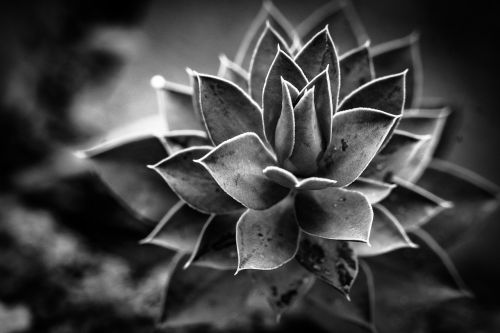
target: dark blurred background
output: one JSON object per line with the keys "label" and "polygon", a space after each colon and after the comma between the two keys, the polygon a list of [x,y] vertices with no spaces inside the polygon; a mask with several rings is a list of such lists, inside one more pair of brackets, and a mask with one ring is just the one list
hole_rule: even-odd
{"label": "dark blurred background", "polygon": [[[0,3],[0,235],[0,333],[16,329],[38,332],[99,332],[104,330],[126,332],[151,331],[155,312],[160,301],[162,263],[171,256],[167,251],[136,245],[147,231],[124,212],[102,187],[68,152],[87,145],[110,130],[156,112],[156,102],[149,81],[152,75],[161,74],[171,81],[187,83],[186,66],[201,72],[216,73],[220,52],[232,57],[245,31],[262,4],[258,1],[210,0],[156,1],[56,0],[36,1],[19,0]],[[452,104],[455,111],[451,125],[458,130],[450,137],[454,144],[439,153],[446,159],[470,169],[500,185],[500,162],[498,146],[500,142],[500,111],[497,107],[499,67],[496,47],[499,30],[498,11],[493,0],[460,1],[441,0],[353,0],[365,25],[373,45],[420,31],[423,56],[426,97],[440,97]],[[498,260],[500,230],[498,213],[487,221],[482,234],[453,258],[477,297],[477,303],[462,324],[469,331],[488,332],[485,321],[500,322],[497,312],[500,275]],[[275,4],[296,24],[325,0],[294,1],[276,0]],[[443,332],[455,332],[460,325],[452,322]]]}

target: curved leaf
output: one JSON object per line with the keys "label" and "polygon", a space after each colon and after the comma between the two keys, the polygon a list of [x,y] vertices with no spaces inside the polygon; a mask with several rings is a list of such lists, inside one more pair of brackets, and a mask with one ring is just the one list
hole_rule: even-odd
{"label": "curved leaf", "polygon": [[264,169],[263,172],[268,178],[279,184],[283,186],[291,189],[302,190],[318,190],[323,189],[329,187],[335,186],[336,181],[330,179],[315,177],[311,177],[299,180],[290,172],[286,170],[279,167],[270,166]]}
{"label": "curved leaf", "polygon": [[268,166],[272,166],[277,163],[271,153],[267,150],[258,136],[253,133],[245,133],[228,140],[215,148],[209,153],[200,159],[196,161],[205,167],[222,189],[237,201],[241,203],[246,207],[258,210],[267,209],[282,199],[288,194],[289,190],[271,181],[263,174],[262,170]]}
{"label": "curved leaf", "polygon": [[350,184],[358,177],[369,164],[379,149],[387,135],[393,126],[397,118],[390,114],[380,111],[360,108],[338,113],[333,117],[332,134],[332,140],[320,163],[321,168],[320,175],[338,181],[337,186],[342,187]]}
{"label": "curved leaf", "polygon": [[278,50],[265,81],[263,95],[263,115],[265,132],[269,142],[275,142],[274,138],[276,126],[281,113],[282,91],[282,79],[286,80],[292,85],[298,89],[302,89],[307,84],[307,80],[303,72],[293,60],[286,53],[281,50]]}
{"label": "curved leaf", "polygon": [[242,90],[247,91],[249,90],[249,73],[247,72],[238,65],[230,60],[224,55],[219,56],[220,64],[217,76],[225,79],[229,81],[234,83],[242,89]]}
{"label": "curved leaf", "polygon": [[356,180],[347,187],[348,190],[360,192],[365,195],[371,205],[379,202],[388,196],[395,187],[395,185],[381,182],[372,179],[360,177]]}
{"label": "curved leaf", "polygon": [[207,75],[198,75],[200,94],[200,102],[201,110],[207,131],[214,144],[217,145],[242,133],[251,132],[255,133],[265,142],[266,142],[262,120],[262,114],[258,105],[240,88],[231,82],[215,77]]}
{"label": "curved leaf", "polygon": [[388,209],[381,205],[373,205],[374,216],[369,241],[371,246],[367,246],[366,244],[356,243],[351,244],[356,254],[360,256],[376,256],[402,248],[409,247],[417,247],[411,241],[401,225],[396,218]]}
{"label": "curved leaf", "polygon": [[291,89],[293,92],[293,86],[282,78],[282,105],[281,114],[278,119],[275,132],[274,145],[278,160],[281,165],[284,160],[291,156],[295,143],[295,118],[294,114]]}
{"label": "curved leaf", "polygon": [[324,238],[339,240],[346,240],[366,242],[368,241],[371,226],[373,217],[373,211],[366,197],[360,193],[338,188],[328,188],[323,190],[311,191],[302,191],[297,193],[295,201],[295,208],[298,223],[302,230],[309,234]]}
{"label": "curved leaf", "polygon": [[365,44],[358,48],[352,50],[340,57],[339,62],[341,82],[340,83],[339,100],[341,100],[350,93],[361,86],[371,81],[375,78],[375,74],[372,60],[369,49],[369,42],[366,42]]}
{"label": "curved leaf", "polygon": [[248,269],[269,270],[278,268],[293,259],[297,251],[299,232],[293,208],[293,202],[292,198],[288,197],[270,208],[262,211],[248,210],[240,217],[236,229],[236,240],[238,252],[238,271]]}
{"label": "curved leaf", "polygon": [[358,272],[358,264],[356,254],[347,242],[321,238],[312,236],[302,233],[296,258],[299,263],[322,280],[334,287],[343,294],[347,296]]}

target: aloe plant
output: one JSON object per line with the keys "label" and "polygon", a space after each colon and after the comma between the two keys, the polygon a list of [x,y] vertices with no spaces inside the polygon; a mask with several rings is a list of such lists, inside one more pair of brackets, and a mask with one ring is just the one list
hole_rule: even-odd
{"label": "aloe plant", "polygon": [[155,133],[145,132],[103,144],[81,153],[95,164],[97,173],[119,199],[143,222],[155,227],[142,243],[159,245],[180,253],[171,264],[161,318],[162,325],[171,326],[231,321],[238,314],[242,319],[263,309],[256,299],[263,297],[278,318],[286,311],[307,315],[328,328],[352,325],[362,330],[402,331],[401,312],[413,313],[433,304],[470,295],[445,251],[433,238],[450,249],[472,224],[496,207],[498,188],[480,177],[444,161],[432,159],[450,110],[446,108],[428,109],[422,101],[422,70],[417,34],[372,47],[351,4],[329,4],[315,12],[295,29],[271,3],[265,2],[243,41],[234,61],[221,55],[218,75],[201,74],[189,68],[190,87],[172,83],[157,75],[151,80],[159,98],[162,131]]}

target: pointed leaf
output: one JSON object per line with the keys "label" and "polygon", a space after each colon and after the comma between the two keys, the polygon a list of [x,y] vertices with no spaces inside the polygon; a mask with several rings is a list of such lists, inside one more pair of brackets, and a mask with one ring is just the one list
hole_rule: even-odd
{"label": "pointed leaf", "polygon": [[292,198],[288,197],[269,209],[261,211],[249,210],[243,214],[238,222],[236,230],[236,239],[238,251],[238,270],[251,269],[268,270],[277,268],[292,260],[297,251],[299,232],[293,208],[293,202]]}
{"label": "pointed leaf", "polygon": [[374,215],[372,227],[369,240],[371,246],[360,243],[352,243],[351,245],[358,256],[376,256],[402,248],[409,247],[417,247],[411,241],[401,225],[396,218],[389,210],[382,205],[378,204],[373,206]]}
{"label": "pointed leaf", "polygon": [[373,47],[372,52],[373,60],[377,75],[387,75],[408,69],[406,81],[406,108],[419,107],[423,88],[423,73],[418,34],[413,34],[408,37],[392,41]]}
{"label": "pointed leaf", "polygon": [[295,142],[295,119],[292,100],[291,90],[293,91],[291,84],[282,79],[282,106],[281,113],[276,126],[274,144],[275,149],[279,163],[282,164],[284,160],[291,156]]}
{"label": "pointed leaf", "polygon": [[338,181],[337,186],[341,187],[348,185],[357,179],[373,158],[379,149],[396,120],[395,116],[381,111],[361,108],[338,113],[333,117],[332,132],[332,140],[320,163],[321,169],[320,174],[327,178],[333,179]]}
{"label": "pointed leaf", "polygon": [[[453,245],[458,243],[464,236],[466,232],[471,233],[479,228],[483,219],[498,208],[500,191],[499,187],[487,180],[471,171],[441,160],[434,160],[419,181],[419,185],[441,197],[454,203],[453,207],[443,212],[439,215],[433,218],[431,222],[426,225],[425,229],[442,244],[445,248],[449,248]],[[468,237],[473,236],[468,233]]]}
{"label": "pointed leaf", "polygon": [[405,131],[396,130],[387,144],[373,159],[361,176],[382,181],[390,181],[393,176],[397,175],[408,166],[412,158],[417,152],[421,146],[430,140],[430,136],[418,136]]}
{"label": "pointed leaf", "polygon": [[347,242],[321,238],[312,236],[302,233],[296,258],[298,262],[304,266],[308,270],[313,273],[320,279],[334,287],[344,295],[348,295],[352,285],[358,272],[358,264],[356,254]]}
{"label": "pointed leaf", "polygon": [[395,185],[377,181],[372,179],[367,178],[359,177],[356,181],[350,184],[347,188],[348,190],[360,192],[367,197],[367,198],[371,205],[379,202],[388,196],[395,187]]}
{"label": "pointed leaf", "polygon": [[323,189],[329,187],[335,186],[336,181],[330,179],[315,177],[311,177],[299,180],[290,172],[286,170],[279,167],[270,166],[264,169],[263,172],[268,178],[279,184],[283,186],[291,189],[302,190],[318,190]]}
{"label": "pointed leaf", "polygon": [[193,130],[177,130],[171,131],[163,135],[163,136],[170,150],[170,155],[188,147],[199,146],[207,146],[211,145],[211,142],[207,135],[205,131]]}
{"label": "pointed leaf", "polygon": [[217,145],[240,134],[248,132],[254,132],[266,143],[262,120],[262,114],[258,105],[239,87],[228,81],[215,77],[207,75],[198,75],[200,94],[200,104],[203,117],[207,131],[214,144]]}
{"label": "pointed leaf", "polygon": [[250,94],[255,101],[260,104],[262,100],[263,90],[267,75],[275,57],[277,52],[279,49],[286,50],[288,49],[285,42],[279,34],[268,24],[267,24],[258,42],[251,60],[249,72],[250,74]]}
{"label": "pointed leaf", "polygon": [[275,142],[274,138],[276,126],[281,113],[282,91],[282,87],[281,80],[284,79],[298,89],[302,89],[306,84],[307,80],[303,72],[293,60],[286,53],[281,50],[278,50],[265,81],[263,95],[263,112],[265,132],[269,142]]}
{"label": "pointed leaf", "polygon": [[195,246],[200,233],[209,216],[198,212],[192,209],[180,201],[174,205],[158,224],[155,228],[145,239],[140,242],[143,244],[152,244],[181,252],[186,253],[192,252]]}
{"label": "pointed leaf", "polygon": [[370,54],[368,42],[363,45],[345,54],[340,57],[339,64],[341,81],[340,85],[339,100],[341,100],[351,92],[369,82],[375,78],[375,74],[372,60]]}
{"label": "pointed leaf", "polygon": [[223,190],[237,201],[241,203],[246,207],[258,210],[267,209],[282,199],[288,194],[289,190],[269,180],[263,173],[263,169],[276,164],[275,159],[255,133],[244,133],[219,145],[209,153],[197,161],[204,166]]}
{"label": "pointed leaf", "polygon": [[251,281],[247,273],[235,276],[229,271],[192,266],[187,269],[182,268],[186,260],[185,258],[172,263],[171,272],[168,276],[167,285],[161,317],[161,325],[169,327],[179,327],[188,325],[205,324],[209,323],[222,325],[232,319],[244,309],[251,289]]}
{"label": "pointed leaf", "polygon": [[241,205],[222,190],[205,168],[198,163],[192,161],[203,157],[213,149],[212,147],[192,147],[181,151],[156,164],[151,167],[162,176],[174,192],[191,207],[205,213],[226,213],[238,211],[244,209]]}
{"label": "pointed leaf", "polygon": [[343,240],[360,241],[364,242],[368,241],[373,215],[372,209],[366,197],[360,193],[338,188],[328,188],[323,190],[311,191],[302,191],[297,193],[295,203],[296,214],[298,223],[302,230],[309,234],[316,236],[330,239]]}
{"label": "pointed leaf", "polygon": [[227,214],[211,216],[205,224],[200,234],[193,252],[186,266],[193,264],[199,266],[207,267],[217,269],[237,269],[238,258],[236,244],[236,224],[241,214]]}
{"label": "pointed leaf", "polygon": [[219,56],[220,64],[217,76],[225,79],[229,81],[234,83],[242,89],[242,90],[247,91],[249,90],[249,73],[248,73],[238,65],[230,60],[224,55]]}
{"label": "pointed leaf", "polygon": [[343,111],[355,108],[361,107],[377,109],[397,116],[402,114],[405,103],[405,84],[406,70],[404,72],[375,79],[353,91],[343,99],[338,108],[339,111]]}

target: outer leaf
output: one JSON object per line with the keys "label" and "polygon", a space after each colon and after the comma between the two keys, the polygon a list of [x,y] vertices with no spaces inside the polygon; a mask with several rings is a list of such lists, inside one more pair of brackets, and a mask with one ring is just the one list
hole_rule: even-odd
{"label": "outer leaf", "polygon": [[186,264],[188,266],[192,264],[217,269],[236,269],[238,261],[236,242],[236,224],[241,214],[231,214],[229,215],[221,215],[211,216],[203,227],[196,244],[195,248]]}
{"label": "outer leaf", "polygon": [[373,59],[377,75],[387,75],[408,69],[406,81],[406,105],[408,108],[413,107],[419,107],[423,88],[423,73],[421,57],[419,46],[419,35],[414,33],[407,37],[398,40],[394,40],[380,45],[375,46],[372,50]]}
{"label": "outer leaf", "polygon": [[249,73],[247,72],[238,65],[230,60],[224,55],[219,56],[220,64],[217,76],[218,76],[227,80],[234,83],[239,86],[242,90],[247,91],[249,90]]}
{"label": "outer leaf", "polygon": [[289,82],[295,87],[300,89],[306,85],[307,79],[302,71],[293,60],[286,53],[279,49],[268,73],[264,87],[263,98],[263,105],[264,127],[269,142],[274,142],[274,136],[277,123],[281,113],[282,89],[281,80],[283,79]]}
{"label": "outer leaf", "polygon": [[257,288],[260,292],[265,297],[279,319],[283,312],[291,308],[307,294],[314,282],[314,276],[306,270],[294,260],[292,260],[281,267],[273,270],[263,271],[254,271],[251,273],[254,282]]}
{"label": "outer leaf", "polygon": [[241,205],[224,192],[204,167],[192,161],[202,157],[211,151],[213,147],[192,147],[181,151],[151,167],[162,176],[176,194],[190,206],[204,213],[227,213],[244,209]]}
{"label": "outer leaf", "polygon": [[258,210],[267,209],[282,199],[288,194],[289,190],[271,181],[263,175],[262,170],[268,166],[276,165],[276,161],[256,134],[252,133],[244,133],[219,145],[213,150],[202,158],[196,161],[205,167],[222,189],[237,201],[249,208]]}
{"label": "outer leaf", "polygon": [[371,246],[359,243],[352,243],[351,245],[354,249],[357,255],[362,256],[376,256],[402,248],[409,247],[416,247],[416,245],[411,242],[403,228],[394,215],[382,205],[373,205],[374,215],[372,227],[369,241]]}
{"label": "outer leaf", "polygon": [[395,187],[395,185],[381,182],[367,178],[359,177],[356,181],[350,184],[347,188],[349,190],[360,192],[366,196],[371,205],[379,202],[388,196]]}
{"label": "outer leaf", "polygon": [[369,82],[375,78],[375,74],[372,60],[369,49],[369,42],[366,42],[365,44],[358,48],[352,50],[341,57],[339,62],[340,70],[341,83],[340,85],[339,100],[341,100],[351,92]]}
{"label": "outer leaf", "polygon": [[[326,69],[328,73],[327,77],[329,78],[331,104],[326,101],[321,102],[325,107],[325,108],[333,106],[335,111],[338,103],[338,99],[340,84],[340,73],[339,62],[336,49],[326,26],[322,31],[318,32],[302,49],[295,58],[295,60],[310,81]],[[327,87],[328,83],[323,86]]]}
{"label": "outer leaf", "polygon": [[454,245],[459,243],[466,232],[471,232],[480,226],[481,221],[498,207],[500,189],[494,184],[472,172],[450,163],[440,160],[434,160],[424,174],[418,184],[428,190],[454,203],[453,208],[447,210],[436,217],[424,228],[435,237],[445,248],[449,248]]}
{"label": "outer leaf", "polygon": [[358,88],[345,97],[343,101],[339,104],[338,110],[342,111],[360,107],[377,109],[395,115],[401,115],[405,104],[405,84],[406,70],[404,72],[375,79]]}
{"label": "outer leaf", "polygon": [[330,179],[315,177],[311,177],[299,180],[290,172],[284,169],[277,167],[271,166],[264,169],[263,172],[268,178],[279,184],[283,186],[291,189],[302,190],[318,190],[323,189],[329,187],[335,186],[336,181]]}
{"label": "outer leaf", "polygon": [[243,310],[251,289],[251,282],[247,274],[241,274],[235,277],[230,271],[217,270],[193,266],[186,270],[182,269],[185,259],[173,263],[171,272],[168,276],[166,290],[161,318],[161,322],[164,326],[173,327],[211,323],[221,325],[232,319]]}
{"label": "outer leaf", "polygon": [[236,238],[238,253],[238,271],[246,269],[250,269],[269,270],[278,268],[293,259],[297,251],[299,232],[293,208],[293,198],[287,197],[279,203],[268,209],[263,211],[248,210],[239,219],[236,230]]}
{"label": "outer leaf", "polygon": [[284,160],[291,156],[295,143],[295,118],[293,108],[292,96],[290,91],[293,86],[286,81],[282,79],[282,106],[281,113],[276,126],[274,142],[274,146],[279,163],[282,164]]}
{"label": "outer leaf", "polygon": [[366,197],[360,193],[338,188],[328,188],[322,190],[303,192],[298,192],[296,196],[295,205],[296,213],[298,222],[302,230],[309,234],[323,238],[367,242],[368,240],[373,217],[373,211]]}
{"label": "outer leaf", "polygon": [[333,118],[332,140],[329,147],[325,152],[320,164],[321,168],[320,174],[327,178],[338,180],[337,186],[342,187],[350,184],[359,176],[368,165],[375,155],[394,124],[397,118],[390,114],[376,110],[360,108],[338,113]]}
{"label": "outer leaf", "polygon": [[334,287],[343,294],[347,296],[358,272],[358,266],[357,257],[348,242],[315,237],[302,233],[296,258],[306,269],[313,273],[319,278]]}
{"label": "outer leaf", "polygon": [[341,53],[353,49],[367,40],[366,33],[353,7],[346,2],[340,3],[336,1],[331,1],[324,6],[319,8],[298,26],[297,31],[303,40],[309,40],[318,31],[327,25],[332,36],[335,36],[335,42]]}
{"label": "outer leaf", "polygon": [[258,105],[240,88],[231,82],[215,77],[207,75],[198,75],[200,94],[200,104],[203,117],[207,131],[214,144],[217,145],[240,134],[248,132],[254,132],[265,142],[265,138],[261,111]]}
{"label": "outer leaf", "polygon": [[430,136],[419,136],[407,132],[396,130],[387,144],[373,159],[361,176],[383,181],[390,181],[393,176],[398,174],[408,166],[410,162],[422,145],[423,145],[430,140]]}
{"label": "outer leaf", "polygon": [[250,76],[250,94],[255,101],[261,104],[264,85],[270,68],[276,55],[278,49],[286,50],[288,49],[285,42],[279,34],[267,23],[265,28],[258,42],[252,57],[249,70]]}
{"label": "outer leaf", "polygon": [[391,193],[382,203],[396,218],[406,230],[413,230],[427,223],[434,217],[446,209],[451,208],[453,204],[440,198],[418,186],[398,178],[394,179],[398,186]]}
{"label": "outer leaf", "polygon": [[152,244],[185,253],[192,253],[199,235],[209,216],[199,213],[189,207],[181,201],[174,205],[158,224],[155,228],[145,239],[140,242],[143,244]]}

